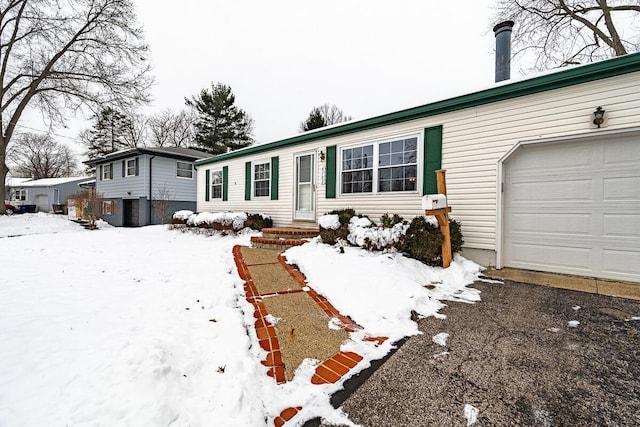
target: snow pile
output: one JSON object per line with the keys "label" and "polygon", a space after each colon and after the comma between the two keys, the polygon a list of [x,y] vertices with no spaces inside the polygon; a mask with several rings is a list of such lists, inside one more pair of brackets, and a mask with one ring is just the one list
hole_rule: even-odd
{"label": "snow pile", "polygon": [[357,246],[381,250],[396,244],[404,235],[410,224],[397,223],[392,227],[375,226],[367,217],[354,217],[351,218],[349,225],[349,234],[346,239],[352,244]]}
{"label": "snow pile", "polygon": [[436,335],[432,337],[432,341],[437,344],[441,346],[445,346],[447,345],[447,341],[449,337],[449,334],[444,332]]}
{"label": "snow pile", "polygon": [[44,213],[32,213],[18,214],[9,216],[5,215],[0,215],[0,238],[49,233],[57,233],[80,232],[86,231],[80,225],[68,220],[67,216]]}
{"label": "snow pile", "polygon": [[239,230],[242,229],[247,218],[247,214],[244,212],[220,212],[216,213],[206,212],[201,212],[203,213],[194,214],[188,217],[187,221],[187,225],[198,226],[205,225],[220,224],[224,227],[231,227],[235,230]]}
{"label": "snow pile", "polygon": [[567,322],[567,326],[571,328],[577,328],[580,324],[580,322],[576,320],[572,320]]}
{"label": "snow pile", "polygon": [[319,217],[317,222],[320,227],[327,229],[335,230],[339,228],[340,224],[339,220],[339,216],[334,214],[327,214]]}
{"label": "snow pile", "polygon": [[471,426],[472,425],[477,422],[477,418],[479,414],[479,409],[469,404],[465,404],[463,411],[464,415],[467,420],[467,427]]}
{"label": "snow pile", "polygon": [[326,297],[343,314],[351,317],[355,322],[364,327],[364,332],[372,336],[388,336],[391,342],[418,333],[417,324],[411,320],[411,312],[415,311],[422,316],[444,317],[437,312],[444,307],[443,300],[474,302],[480,300],[480,291],[466,286],[478,279],[482,267],[457,255],[449,268],[431,267],[398,253],[388,253],[370,252],[361,248],[345,247],[343,255],[333,247],[321,243],[317,237],[307,244],[289,249],[284,253],[289,263],[297,265],[306,276],[310,287]]}

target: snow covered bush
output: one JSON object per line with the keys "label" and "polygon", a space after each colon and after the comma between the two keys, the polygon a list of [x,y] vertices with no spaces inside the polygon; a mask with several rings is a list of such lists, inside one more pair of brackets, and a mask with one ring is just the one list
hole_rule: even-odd
{"label": "snow covered bush", "polygon": [[258,231],[262,230],[262,228],[269,228],[273,226],[273,222],[271,218],[267,215],[261,213],[259,214],[247,214],[247,218],[245,221],[245,226]]}
{"label": "snow covered bush", "polygon": [[[322,242],[335,245],[338,241],[343,240],[354,246],[358,246],[368,250],[387,250],[394,248],[407,256],[418,260],[426,264],[435,265],[441,264],[442,260],[441,246],[443,241],[443,237],[435,217],[417,216],[409,223],[397,214],[390,215],[385,213],[380,219],[381,225],[374,224],[368,217],[356,214],[352,208],[332,212],[319,218],[318,222]],[[450,218],[450,226],[452,253],[461,252],[463,241],[460,224]]]}
{"label": "snow covered bush", "polygon": [[[348,208],[345,209],[332,211],[328,214],[320,217],[318,221],[320,232],[320,236],[323,242],[329,244],[335,244],[341,240],[346,240],[349,233],[349,224],[352,217],[356,216],[355,210]],[[336,217],[338,222],[336,225]]]}
{"label": "snow covered bush", "polygon": [[194,213],[188,210],[181,210],[173,214],[172,219],[172,227],[185,230],[189,229],[193,230],[197,230],[206,234],[213,234],[210,232],[219,232],[226,233],[239,231],[247,227],[259,230],[264,227],[268,227],[272,225],[272,221],[270,217],[264,214],[250,214],[243,212],[219,212],[215,213],[209,212]]}
{"label": "snow covered bush", "polygon": [[383,225],[378,226],[374,224],[366,217],[352,217],[349,226],[349,232],[347,239],[350,244],[362,247],[369,250],[384,250],[392,247],[396,247],[397,243],[402,239],[409,225],[400,219],[400,221],[393,224],[389,222],[382,221]]}

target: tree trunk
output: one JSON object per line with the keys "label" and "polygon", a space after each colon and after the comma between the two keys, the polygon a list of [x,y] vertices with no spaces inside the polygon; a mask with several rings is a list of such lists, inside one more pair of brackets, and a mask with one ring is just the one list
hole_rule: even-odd
{"label": "tree trunk", "polygon": [[6,212],[4,201],[6,197],[6,186],[5,188],[6,177],[9,171],[9,170],[6,164],[6,145],[3,140],[0,140],[0,200],[3,200],[3,202],[0,206],[0,215],[5,214]]}

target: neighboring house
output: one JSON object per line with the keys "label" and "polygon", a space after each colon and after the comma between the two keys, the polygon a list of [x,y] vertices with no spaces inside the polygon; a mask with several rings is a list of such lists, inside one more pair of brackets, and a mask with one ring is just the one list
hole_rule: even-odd
{"label": "neighboring house", "polygon": [[[18,199],[22,198],[22,192],[16,193],[16,188],[18,188],[24,183],[33,179],[31,178],[7,177],[5,180],[5,197],[7,202],[12,202]],[[25,192],[25,198],[26,196],[26,190]],[[13,199],[14,196],[17,199]]]}
{"label": "neighboring house", "polygon": [[[487,266],[511,267],[640,282],[640,53],[600,62],[558,71],[520,81],[502,82],[489,89],[375,117],[319,129],[282,140],[238,150],[196,162],[198,174],[198,211],[235,211],[262,212],[271,216],[276,226],[314,226],[317,218],[331,210],[349,207],[376,220],[385,213],[397,213],[408,219],[423,214],[421,196],[436,192],[435,170],[445,169],[451,216],[462,223],[465,256]],[[605,110],[603,122],[594,124],[594,114],[599,106]]]}
{"label": "neighboring house", "polygon": [[43,212],[63,212],[66,208],[68,197],[79,190],[78,183],[87,180],[87,177],[67,177],[65,178],[46,178],[34,180],[27,180],[17,184],[12,182],[10,190],[7,192],[10,202],[18,207],[25,205],[34,207],[36,211]]}
{"label": "neighboring house", "polygon": [[166,217],[177,210],[184,209],[196,210],[196,174],[193,161],[210,156],[207,153],[192,149],[169,147],[170,148],[155,147],[153,148],[134,148],[115,152],[103,157],[89,160],[85,164],[96,168],[95,190],[103,197],[102,219],[115,226],[141,226],[166,222]]}

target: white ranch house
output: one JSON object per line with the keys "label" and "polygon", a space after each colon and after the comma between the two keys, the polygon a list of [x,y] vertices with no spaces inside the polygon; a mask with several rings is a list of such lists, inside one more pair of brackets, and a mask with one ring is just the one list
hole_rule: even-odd
{"label": "white ranch house", "polygon": [[[275,226],[315,226],[316,218],[332,210],[349,207],[376,220],[384,213],[397,213],[408,219],[422,214],[421,196],[436,192],[434,170],[446,169],[448,200],[454,218],[462,223],[465,256],[487,266],[511,267],[640,282],[640,53],[564,70],[520,81],[500,83],[485,90],[363,120],[354,121],[197,161],[197,210],[264,212],[273,218]],[[606,111],[600,126],[593,121],[598,106]]]}

